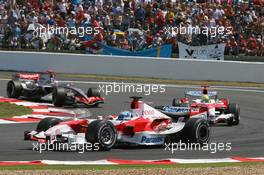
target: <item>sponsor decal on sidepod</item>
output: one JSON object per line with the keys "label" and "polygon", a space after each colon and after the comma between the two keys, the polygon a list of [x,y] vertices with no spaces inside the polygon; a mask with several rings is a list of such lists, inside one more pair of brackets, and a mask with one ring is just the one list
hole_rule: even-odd
{"label": "sponsor decal on sidepod", "polygon": [[150,137],[142,136],[141,142],[144,143],[156,143],[163,142],[163,139],[165,138],[161,137]]}

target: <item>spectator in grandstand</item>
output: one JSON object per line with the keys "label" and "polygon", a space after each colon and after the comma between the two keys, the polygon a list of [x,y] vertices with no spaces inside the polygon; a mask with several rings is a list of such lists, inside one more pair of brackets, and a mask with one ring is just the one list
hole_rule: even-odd
{"label": "spectator in grandstand", "polygon": [[[183,42],[192,45],[204,45],[218,43],[226,43],[226,53],[236,55],[240,53],[251,55],[263,55],[264,27],[264,4],[263,0],[254,0],[246,3],[238,1],[215,0],[208,3],[199,3],[203,1],[174,1],[166,0],[162,1],[158,0],[147,1],[133,0],[58,0],[54,1],[50,0],[18,0],[13,3],[9,3],[12,1],[0,1],[0,32],[3,36],[3,47],[40,49],[47,50],[76,50],[83,49],[82,47],[95,47],[92,45],[98,41],[111,46],[134,51],[154,47],[168,43],[172,44],[176,47],[178,42]],[[84,26],[97,27],[103,27],[100,31],[100,35],[95,34],[82,37],[77,33],[58,34],[47,31],[43,36],[37,35],[28,27],[33,24],[35,27],[40,25],[47,29],[48,26],[59,27],[78,28]],[[210,34],[192,32],[183,34],[176,33],[173,29],[180,28],[180,26],[212,29],[214,27],[222,27],[231,29],[231,33],[216,34],[216,37]],[[130,33],[131,29],[139,31]]]}
{"label": "spectator in grandstand", "polygon": [[264,56],[264,43],[260,36],[257,38],[257,40],[256,55],[259,56]]}
{"label": "spectator in grandstand", "polygon": [[237,55],[239,51],[238,44],[235,40],[235,38],[233,35],[230,40],[227,41],[226,46],[226,54],[230,55],[228,54]]}

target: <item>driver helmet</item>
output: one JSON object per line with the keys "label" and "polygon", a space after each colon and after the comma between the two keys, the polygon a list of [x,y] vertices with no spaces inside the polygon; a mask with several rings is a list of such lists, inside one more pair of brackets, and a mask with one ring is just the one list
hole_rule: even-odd
{"label": "driver helmet", "polygon": [[128,111],[125,111],[121,112],[118,116],[118,120],[130,120],[132,117],[132,113]]}
{"label": "driver helmet", "polygon": [[201,100],[202,98],[202,102],[208,103],[210,100],[209,96],[205,94],[206,95],[202,95]]}

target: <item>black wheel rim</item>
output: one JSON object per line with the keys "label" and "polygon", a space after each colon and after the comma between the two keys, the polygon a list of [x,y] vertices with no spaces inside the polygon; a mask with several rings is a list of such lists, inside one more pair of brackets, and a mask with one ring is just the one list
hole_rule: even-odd
{"label": "black wheel rim", "polygon": [[113,143],[114,137],[114,133],[112,129],[113,128],[108,127],[104,127],[101,132],[101,142],[105,145],[111,145]]}
{"label": "black wheel rim", "polygon": [[198,139],[202,142],[207,142],[209,137],[209,132],[208,127],[204,125],[200,125],[200,128],[199,126],[197,133],[198,131],[197,135],[198,133]]}

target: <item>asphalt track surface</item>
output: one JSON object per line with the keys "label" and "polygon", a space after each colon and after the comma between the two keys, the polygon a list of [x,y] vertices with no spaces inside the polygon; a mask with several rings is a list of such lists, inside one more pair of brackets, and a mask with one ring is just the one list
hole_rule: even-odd
{"label": "asphalt track surface", "polygon": [[[14,124],[0,125],[0,160],[10,161],[29,160],[38,160],[42,159],[55,160],[82,160],[115,159],[151,159],[182,158],[222,158],[235,156],[254,157],[264,156],[264,118],[263,114],[264,94],[263,92],[247,92],[224,90],[218,90],[220,97],[228,97],[230,101],[239,103],[241,110],[241,123],[237,126],[227,127],[229,126],[217,126],[211,128],[212,137],[211,139],[211,143],[226,143],[230,142],[232,149],[229,151],[218,151],[215,153],[211,153],[213,149],[210,151],[197,151],[192,150],[187,151],[179,150],[172,153],[169,151],[165,151],[164,147],[151,147],[145,148],[139,147],[115,148],[110,151],[102,152],[84,152],[86,153],[70,152],[46,151],[40,153],[32,150],[32,143],[23,140],[23,132],[26,130],[34,130],[37,124]],[[100,115],[117,114],[121,111],[128,109],[129,105],[128,101],[129,101],[128,97],[132,95],[142,95],[144,94],[126,93],[112,93],[106,96],[106,103],[97,108],[90,109],[94,116]],[[161,94],[154,93],[148,96],[144,96],[144,101],[155,103],[152,105],[159,105],[170,104],[173,97],[177,96],[181,97],[187,88],[177,87],[179,88],[172,87],[174,88],[166,88],[166,92]],[[0,83],[0,96],[6,96],[5,90],[7,81],[2,80]],[[98,85],[81,84],[77,83],[75,85],[83,89],[93,86],[94,87]]]}

